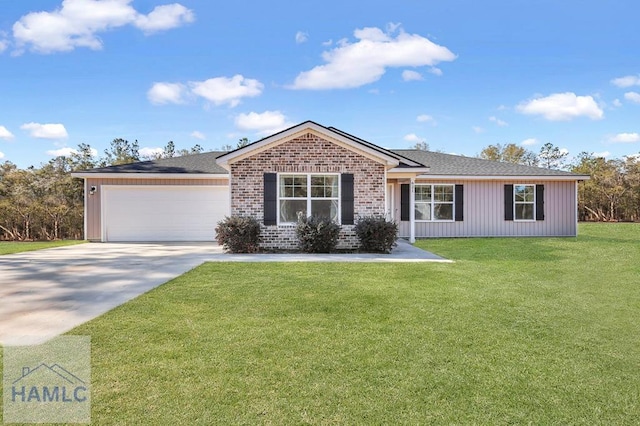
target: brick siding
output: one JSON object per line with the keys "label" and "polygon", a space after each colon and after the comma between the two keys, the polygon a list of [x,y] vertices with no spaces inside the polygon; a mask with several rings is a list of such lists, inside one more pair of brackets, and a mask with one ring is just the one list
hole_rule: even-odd
{"label": "brick siding", "polygon": [[[360,216],[385,215],[385,170],[384,165],[355,152],[342,147],[312,133],[308,133],[231,164],[230,184],[231,196],[231,215],[251,216],[263,223],[263,173],[352,173],[354,177],[354,212],[356,220]],[[295,225],[266,226],[262,225],[263,248],[293,249],[298,245],[295,233]],[[359,244],[352,225],[343,225],[338,248],[356,248]]]}

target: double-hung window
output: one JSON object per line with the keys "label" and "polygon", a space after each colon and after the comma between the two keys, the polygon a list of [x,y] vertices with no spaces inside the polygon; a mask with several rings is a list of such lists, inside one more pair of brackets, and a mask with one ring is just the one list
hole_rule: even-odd
{"label": "double-hung window", "polygon": [[321,216],[339,223],[339,174],[280,174],[279,179],[279,191],[278,195],[279,205],[279,223],[296,223],[299,213],[308,216]]}
{"label": "double-hung window", "polygon": [[415,221],[454,221],[454,203],[455,185],[446,184],[434,185],[417,184],[415,187]]}
{"label": "double-hung window", "polygon": [[535,220],[536,201],[535,198],[536,190],[535,185],[513,185],[514,195],[514,219],[524,221],[531,220]]}

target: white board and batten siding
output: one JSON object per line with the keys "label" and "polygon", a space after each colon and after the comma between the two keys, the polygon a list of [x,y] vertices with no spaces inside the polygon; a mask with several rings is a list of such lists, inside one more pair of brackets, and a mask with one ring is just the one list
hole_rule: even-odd
{"label": "white board and batten siding", "polygon": [[[493,181],[428,181],[418,180],[415,184],[462,184],[464,188],[464,220],[459,222],[416,222],[415,234],[417,238],[436,237],[487,237],[510,236],[577,236],[576,187],[576,181],[537,181],[533,180]],[[504,213],[504,184],[533,184],[544,185],[544,208],[545,218],[541,221],[506,221]],[[395,217],[399,224],[401,237],[409,237],[410,230],[408,221],[399,221],[399,214]],[[400,203],[399,196],[396,196],[396,206]],[[400,194],[399,187],[396,193]]]}

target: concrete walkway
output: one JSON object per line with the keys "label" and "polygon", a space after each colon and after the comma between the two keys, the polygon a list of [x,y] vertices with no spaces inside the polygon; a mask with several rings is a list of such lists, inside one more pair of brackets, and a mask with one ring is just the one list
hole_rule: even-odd
{"label": "concrete walkway", "polygon": [[222,248],[214,243],[92,243],[0,256],[0,345],[21,345],[38,344],[67,331],[108,311],[182,274],[206,261],[223,262],[451,262],[440,257],[412,246],[401,239],[391,254],[242,254],[236,255],[223,253]]}
{"label": "concrete walkway", "polygon": [[237,254],[220,253],[214,255],[208,260],[214,262],[378,262],[382,263],[391,262],[442,262],[449,263],[452,261],[413,246],[405,240],[399,239],[397,245],[390,254],[357,253],[341,254]]}

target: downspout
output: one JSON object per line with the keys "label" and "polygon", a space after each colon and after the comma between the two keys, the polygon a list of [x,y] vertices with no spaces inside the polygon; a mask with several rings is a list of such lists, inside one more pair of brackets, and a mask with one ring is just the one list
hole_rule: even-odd
{"label": "downspout", "polygon": [[415,237],[415,178],[411,178],[410,183],[410,239],[410,243],[414,244],[416,240]]}

